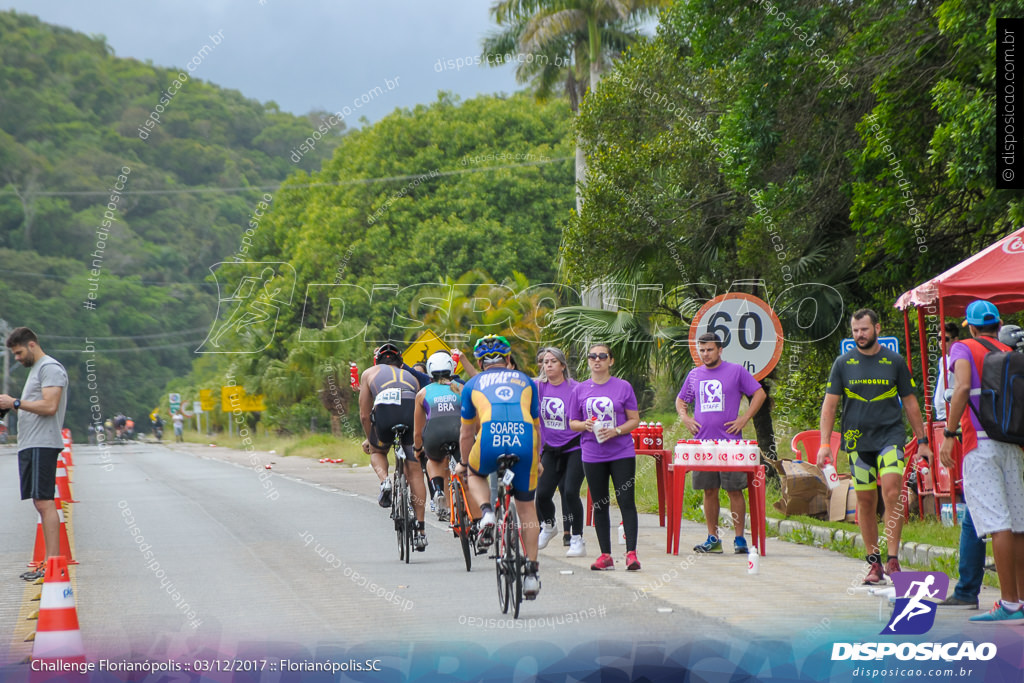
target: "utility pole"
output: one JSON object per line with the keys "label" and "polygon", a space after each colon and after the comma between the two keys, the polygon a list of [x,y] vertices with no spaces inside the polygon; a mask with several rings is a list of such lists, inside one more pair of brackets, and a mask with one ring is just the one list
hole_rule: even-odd
{"label": "utility pole", "polygon": [[2,394],[9,394],[9,351],[6,346],[6,339],[12,330],[4,319],[0,318],[0,341],[3,345],[3,369]]}
{"label": "utility pole", "polygon": [[[9,325],[4,319],[0,318],[0,344],[2,344],[3,364],[2,394],[9,394],[10,352],[6,345],[6,339],[12,330]],[[12,410],[9,412],[8,429],[8,436],[17,434],[17,419],[16,415],[17,411]],[[12,431],[11,427],[16,427]]]}

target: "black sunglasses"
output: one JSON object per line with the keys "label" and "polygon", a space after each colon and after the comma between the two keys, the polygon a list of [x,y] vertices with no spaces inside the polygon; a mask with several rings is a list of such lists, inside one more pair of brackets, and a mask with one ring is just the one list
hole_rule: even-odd
{"label": "black sunglasses", "polygon": [[587,357],[590,360],[606,360],[610,357],[608,353],[602,352],[600,353],[589,353]]}

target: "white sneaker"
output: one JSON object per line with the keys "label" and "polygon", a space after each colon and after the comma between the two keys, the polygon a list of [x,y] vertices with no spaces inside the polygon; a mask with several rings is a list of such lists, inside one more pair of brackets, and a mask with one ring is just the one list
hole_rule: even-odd
{"label": "white sneaker", "polygon": [[554,525],[544,522],[546,523],[542,523],[538,541],[538,548],[543,549],[548,545],[552,538],[556,536],[558,532]]}
{"label": "white sneaker", "polygon": [[532,574],[526,574],[523,578],[523,598],[526,600],[535,600],[541,588],[541,583],[537,572]]}
{"label": "white sneaker", "polygon": [[479,523],[479,529],[477,539],[477,552],[481,553],[487,550],[493,542],[495,526],[495,517],[493,511],[488,510],[483,516]]}
{"label": "white sneaker", "polygon": [[439,491],[435,495],[432,501],[432,509],[437,515],[439,521],[444,522],[449,521],[450,513],[449,507],[443,493]]}
{"label": "white sneaker", "polygon": [[569,548],[565,555],[568,557],[584,557],[586,554],[586,549],[585,542],[582,535],[574,535],[570,537],[570,543]]}

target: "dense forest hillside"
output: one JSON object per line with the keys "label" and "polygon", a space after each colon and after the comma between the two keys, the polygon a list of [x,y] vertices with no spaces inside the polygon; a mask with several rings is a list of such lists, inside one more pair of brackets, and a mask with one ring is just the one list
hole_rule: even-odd
{"label": "dense forest hillside", "polygon": [[[233,255],[266,185],[273,188],[295,169],[289,153],[319,126],[324,113],[296,116],[192,77],[188,68],[164,68],[115,56],[102,37],[90,37],[44,23],[28,15],[0,11],[0,282],[0,315],[10,326],[29,325],[41,335],[43,348],[66,364],[73,380],[67,423],[83,434],[92,393],[107,415],[122,410],[139,418],[153,407],[168,381],[189,371],[198,345],[216,312],[216,291],[208,267]],[[343,123],[333,127],[312,152],[301,157],[299,167],[314,168],[329,156],[345,131]],[[19,390],[26,371],[12,362],[11,388]],[[91,393],[82,388],[88,360],[98,388]],[[86,338],[96,352],[86,352]]]}
{"label": "dense forest hillside", "polygon": [[[81,433],[88,419],[90,393],[108,415],[122,409],[138,418],[157,405],[168,386],[191,373],[197,350],[216,323],[219,293],[209,269],[224,260],[268,260],[288,263],[297,273],[296,294],[277,331],[278,340],[297,330],[307,283],[431,283],[481,267],[503,280],[518,271],[537,282],[554,280],[561,226],[572,203],[570,114],[564,102],[539,104],[527,96],[485,97],[462,103],[443,93],[434,104],[397,112],[356,132],[324,111],[298,117],[198,79],[202,64],[165,68],[115,56],[104,40],[45,24],[29,15],[0,12],[0,281],[0,319],[37,329],[45,349],[67,365],[73,382],[67,422]],[[212,358],[196,367],[204,386],[218,387],[229,358]],[[87,362],[99,389],[81,390]],[[275,342],[268,357],[284,357],[290,349]],[[14,367],[11,386],[20,388],[25,370]],[[206,55],[218,48],[212,35]]]}

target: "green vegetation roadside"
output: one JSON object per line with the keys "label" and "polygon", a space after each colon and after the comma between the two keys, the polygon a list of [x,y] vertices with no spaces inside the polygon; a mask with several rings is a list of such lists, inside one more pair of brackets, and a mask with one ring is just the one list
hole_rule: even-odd
{"label": "green vegetation roadside", "polygon": [[[252,436],[252,443],[256,450],[273,453],[281,457],[301,457],[313,459],[327,458],[344,459],[345,463],[355,466],[369,465],[369,456],[362,451],[360,443],[344,437],[336,437],[326,434],[310,434],[282,436],[262,433]],[[222,432],[208,435],[186,430],[183,437],[187,443],[206,444],[238,449],[243,448],[240,437]],[[165,442],[173,442],[173,432],[170,433],[170,441],[166,440],[169,432],[165,432]]]}

